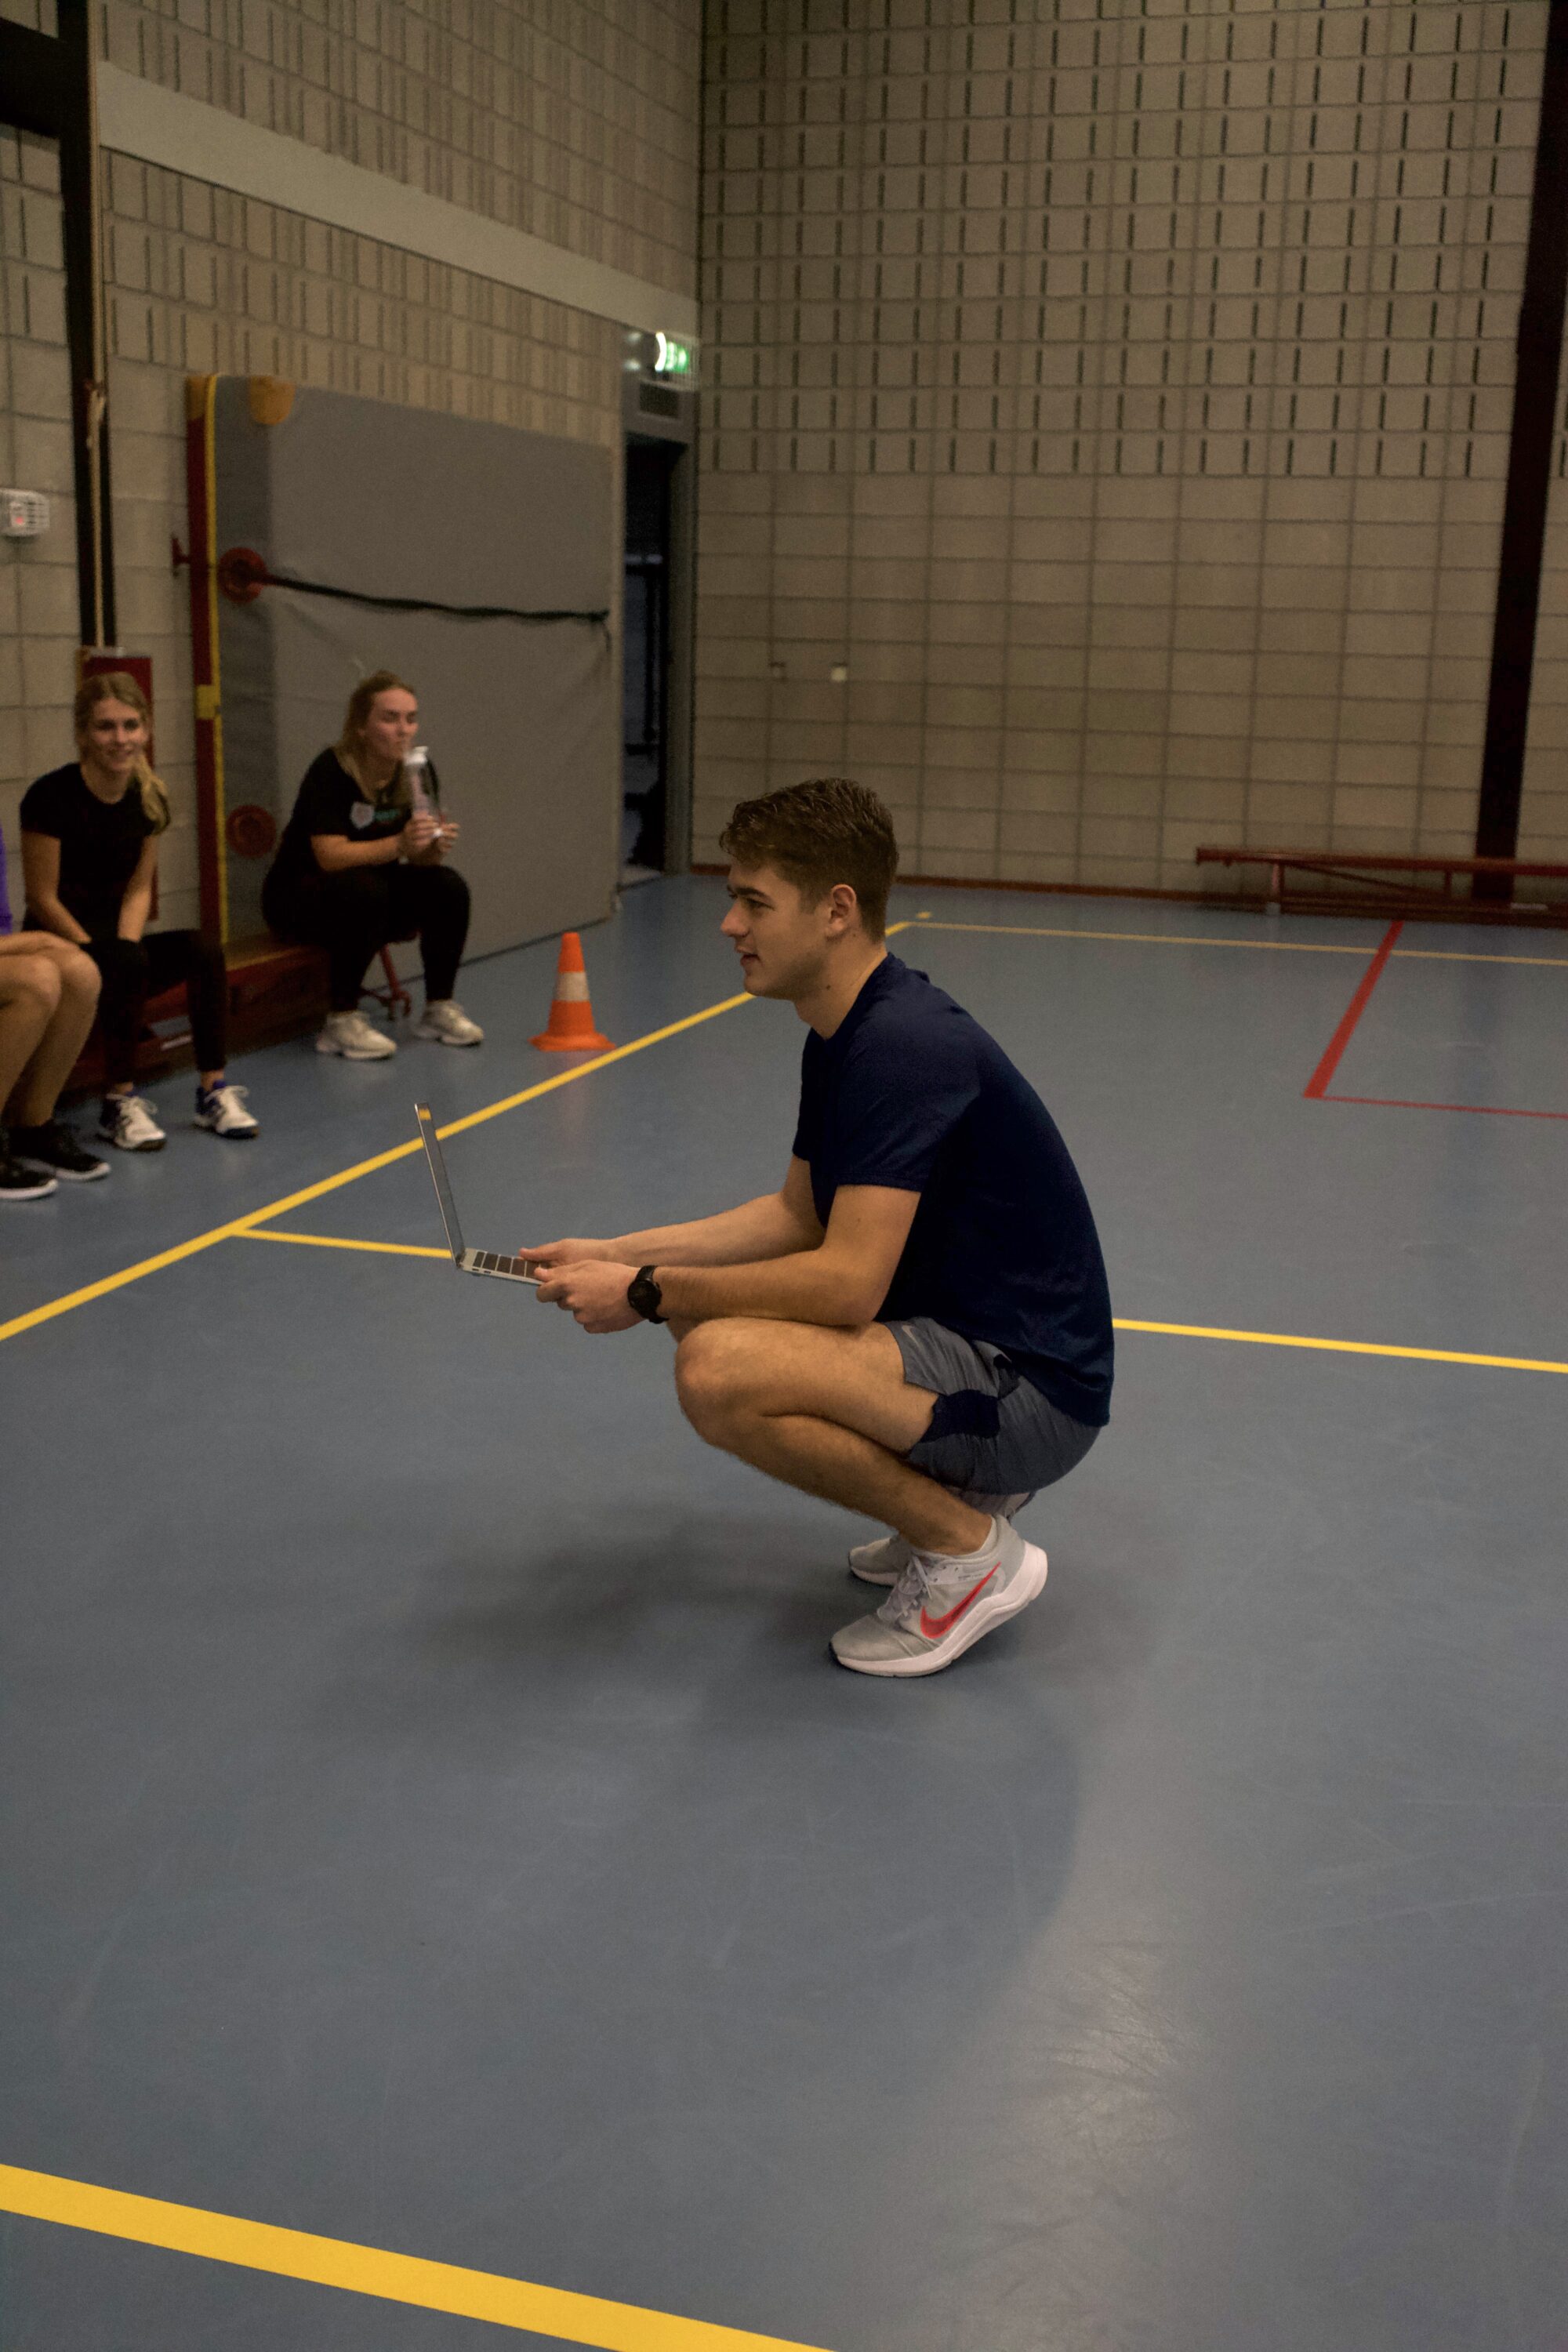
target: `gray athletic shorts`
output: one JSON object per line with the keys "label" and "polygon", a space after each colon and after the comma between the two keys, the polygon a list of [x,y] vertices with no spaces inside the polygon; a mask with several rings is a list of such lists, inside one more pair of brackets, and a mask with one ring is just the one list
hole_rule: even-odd
{"label": "gray athletic shorts", "polygon": [[1037,1491],[1061,1479],[1083,1459],[1101,1432],[1066,1414],[1022,1376],[1002,1349],[986,1342],[968,1340],[930,1318],[922,1318],[886,1323],[899,1347],[907,1383],[935,1391],[937,1400],[927,1432],[906,1454],[910,1464],[949,1488],[996,1496]]}

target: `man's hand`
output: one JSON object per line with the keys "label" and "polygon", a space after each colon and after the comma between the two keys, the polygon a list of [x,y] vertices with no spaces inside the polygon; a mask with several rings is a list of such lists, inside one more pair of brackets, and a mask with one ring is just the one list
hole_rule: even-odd
{"label": "man's hand", "polygon": [[617,1244],[609,1239],[565,1238],[537,1247],[521,1247],[517,1254],[544,1270],[594,1261],[621,1263]]}
{"label": "man's hand", "polygon": [[[629,1328],[643,1319],[627,1302],[627,1290],[637,1271],[637,1266],[603,1260],[556,1263],[536,1293],[541,1303],[552,1304],[573,1314],[582,1329],[598,1336]],[[524,1253],[539,1262],[546,1253]]]}

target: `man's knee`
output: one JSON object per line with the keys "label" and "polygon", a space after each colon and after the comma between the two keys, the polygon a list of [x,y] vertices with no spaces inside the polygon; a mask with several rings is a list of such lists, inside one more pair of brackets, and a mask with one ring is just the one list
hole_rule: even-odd
{"label": "man's knee", "polygon": [[698,1433],[713,1443],[723,1443],[722,1433],[745,1409],[753,1386],[752,1370],[756,1359],[757,1322],[749,1318],[724,1318],[694,1325],[679,1342],[676,1357],[676,1386],[682,1411]]}

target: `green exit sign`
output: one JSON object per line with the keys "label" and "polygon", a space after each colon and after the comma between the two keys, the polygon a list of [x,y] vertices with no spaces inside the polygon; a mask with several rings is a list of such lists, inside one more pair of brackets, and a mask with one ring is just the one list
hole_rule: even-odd
{"label": "green exit sign", "polygon": [[690,345],[659,331],[654,337],[654,353],[653,373],[661,378],[689,379],[694,373],[694,353]]}

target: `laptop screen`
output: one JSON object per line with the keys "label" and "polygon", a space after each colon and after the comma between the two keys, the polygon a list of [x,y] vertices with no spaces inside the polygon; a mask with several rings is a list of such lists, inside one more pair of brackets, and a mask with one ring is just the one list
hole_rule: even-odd
{"label": "laptop screen", "polygon": [[433,1113],[427,1105],[416,1104],[416,1108],[419,1128],[437,1194],[444,1228],[454,1262],[460,1261],[463,1246],[458,1216],[441,1150]]}

